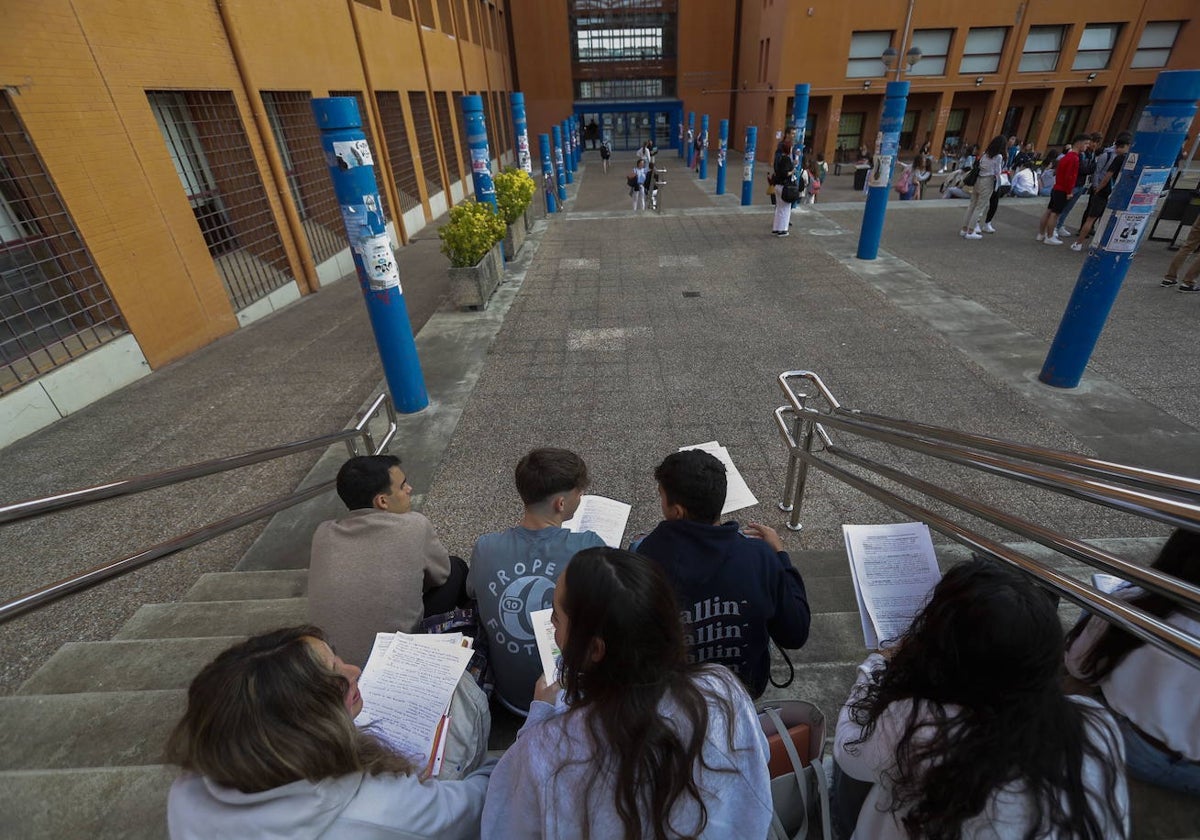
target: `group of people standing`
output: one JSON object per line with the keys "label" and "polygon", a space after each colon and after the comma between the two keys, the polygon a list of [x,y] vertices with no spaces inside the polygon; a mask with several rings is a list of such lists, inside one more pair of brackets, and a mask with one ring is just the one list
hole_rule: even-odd
{"label": "group of people standing", "polygon": [[776,236],[789,236],[791,211],[798,203],[814,204],[828,174],[828,167],[822,154],[813,155],[796,144],[794,128],[788,127],[783,132],[781,139],[774,152],[771,172],[768,176],[768,195],[775,208],[771,233]]}

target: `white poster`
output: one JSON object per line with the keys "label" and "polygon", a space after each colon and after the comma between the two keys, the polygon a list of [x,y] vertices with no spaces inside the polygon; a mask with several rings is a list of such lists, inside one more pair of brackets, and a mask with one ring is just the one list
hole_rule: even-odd
{"label": "white poster", "polygon": [[1116,214],[1116,223],[1108,240],[1104,243],[1103,250],[1110,252],[1129,253],[1135,251],[1149,220],[1149,216],[1139,213],[1123,212]]}
{"label": "white poster", "polygon": [[394,253],[387,234],[375,236],[365,237],[359,241],[358,249],[366,271],[369,286],[374,291],[382,291],[392,288],[400,289],[400,279]]}
{"label": "white poster", "polygon": [[336,167],[345,170],[359,166],[374,165],[373,158],[367,141],[364,139],[352,141],[336,141],[332,144]]}

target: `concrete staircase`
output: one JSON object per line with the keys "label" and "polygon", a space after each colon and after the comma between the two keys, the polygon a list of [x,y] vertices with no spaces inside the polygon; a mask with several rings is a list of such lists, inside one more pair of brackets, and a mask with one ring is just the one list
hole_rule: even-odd
{"label": "concrete staircase", "polygon": [[[67,643],[13,696],[0,698],[0,837],[162,838],[166,836],[166,793],[177,771],[163,762],[163,745],[185,706],[186,688],[195,673],[219,652],[244,636],[305,621],[307,571],[236,572],[204,575],[179,603],[144,605],[111,642]],[[865,655],[844,552],[798,552],[793,556],[806,581],[814,616],[810,640],[803,650],[789,652],[796,669],[795,682],[787,689],[769,688],[766,697],[800,697],[818,703],[832,722],[853,681],[854,668]],[[1135,838],[1183,838],[1200,836],[1200,802],[1132,782]],[[512,724],[498,715],[491,746],[504,747],[516,735]],[[966,556],[955,547],[938,547],[944,566]],[[781,659],[775,667],[777,681],[787,673]],[[1064,621],[1074,621],[1073,610],[1064,608]],[[1084,568],[1068,569],[1084,577]]]}

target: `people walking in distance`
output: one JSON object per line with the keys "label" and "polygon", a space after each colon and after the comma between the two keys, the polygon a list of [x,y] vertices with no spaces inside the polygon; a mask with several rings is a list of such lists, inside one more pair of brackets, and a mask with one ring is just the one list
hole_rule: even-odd
{"label": "people walking in distance", "polygon": [[789,236],[791,201],[785,197],[784,192],[791,189],[792,185],[796,183],[795,166],[792,158],[790,141],[787,134],[778,146],[775,154],[772,178],[776,200],[773,221],[772,233],[777,236]]}
{"label": "people walking in distance", "polygon": [[1037,240],[1050,245],[1060,245],[1064,242],[1055,234],[1060,213],[1067,207],[1070,193],[1074,188],[1079,172],[1079,154],[1090,140],[1087,134],[1079,134],[1074,137],[1070,149],[1056,160],[1055,179],[1048,206],[1041,219]]}
{"label": "people walking in distance", "polygon": [[592,149],[595,150],[597,146],[597,142],[600,132],[598,124],[596,122],[595,118],[592,118],[587,126],[587,136],[590,140],[592,145]]}
{"label": "people walking in distance", "polygon": [[1122,170],[1132,141],[1132,135],[1128,132],[1120,132],[1113,146],[1096,156],[1096,168],[1083,223],[1076,242],[1071,245],[1071,250],[1078,251],[1083,250],[1096,222],[1106,209],[1114,185]]}
{"label": "people walking in distance", "polygon": [[804,203],[809,204],[815,204],[818,196],[823,187],[818,161],[810,159],[806,169],[807,181],[804,196]]}
{"label": "people walking in distance", "polygon": [[[1192,258],[1191,266],[1182,275],[1183,282],[1177,287],[1180,292],[1200,292],[1200,219],[1191,226],[1189,234],[1171,262],[1161,283],[1163,287],[1175,286],[1180,281],[1180,274],[1188,260]],[[1194,202],[1200,200],[1200,183],[1193,192],[1191,200]]]}
{"label": "people walking in distance", "polygon": [[[1200,671],[1098,616],[1084,618],[1068,635],[1066,663],[1069,674],[1098,691],[1098,698],[1116,715],[1124,741],[1127,770],[1135,779],[1200,797]],[[1170,598],[1127,584],[1112,592],[1112,597],[1144,611],[1184,633],[1194,636],[1200,635],[1200,619]],[[1151,567],[1193,585],[1200,585],[1200,534],[1178,528],[1167,540]]]}
{"label": "people walking in distance", "polygon": [[572,840],[585,837],[636,840],[685,837],[706,840],[766,837],[772,821],[772,800],[768,766],[768,746],[750,698],[725,667],[693,663],[687,655],[679,612],[667,580],[651,560],[628,551],[604,547],[577,552],[555,587],[552,622],[561,657],[552,686],[539,676],[528,720],[495,769],[483,814],[482,837],[515,840]]}
{"label": "people walking in distance", "polygon": [[704,147],[704,132],[696,132],[693,143],[693,155],[692,170],[697,172],[700,164],[701,156]]}
{"label": "people walking in distance", "polygon": [[611,147],[610,142],[607,137],[602,140],[599,148],[602,164],[603,172],[607,174],[609,170],[609,164],[611,157]]}
{"label": "people walking in distance", "polygon": [[644,159],[638,159],[635,168],[628,177],[627,181],[632,199],[632,207],[634,211],[646,209],[646,191],[649,172]]}
{"label": "people walking in distance", "polygon": [[637,159],[644,162],[648,170],[653,168],[653,161],[651,151],[651,143],[647,140],[642,143],[637,152]]}
{"label": "people walking in distance", "polygon": [[[1005,138],[1001,135],[992,139],[979,161],[978,173],[972,189],[971,199],[960,234],[963,238],[975,240],[982,238],[980,223],[997,185],[1003,167],[1005,148]],[[995,232],[991,225],[987,223],[990,232]]]}
{"label": "people walking in distance", "polygon": [[1060,680],[1065,637],[1052,600],[1019,572],[988,560],[976,559],[950,568],[908,630],[894,644],[871,654],[859,667],[856,683],[838,718],[834,743],[834,816],[843,836],[858,840],[906,840],[910,838],[1056,838],[1060,840],[1121,840],[1129,834],[1129,814],[1120,729],[1110,713],[1093,699],[1063,694]]}
{"label": "people walking in distance", "polygon": [[1066,226],[1069,215],[1080,198],[1088,194],[1095,172],[1095,156],[1100,150],[1102,135],[1097,132],[1085,135],[1087,141],[1079,151],[1079,168],[1076,178],[1076,183],[1068,201],[1057,221],[1056,232],[1057,237],[1064,240],[1071,235],[1071,230]]}
{"label": "people walking in distance", "polygon": [[1020,151],[1020,146],[1017,137],[1014,135],[1008,138],[1007,144],[1005,164],[1004,168],[1010,169],[1014,166],[1016,158]]}
{"label": "people walking in distance", "polygon": [[816,164],[820,182],[823,184],[827,178],[829,168],[823,153],[818,152],[816,155]]}

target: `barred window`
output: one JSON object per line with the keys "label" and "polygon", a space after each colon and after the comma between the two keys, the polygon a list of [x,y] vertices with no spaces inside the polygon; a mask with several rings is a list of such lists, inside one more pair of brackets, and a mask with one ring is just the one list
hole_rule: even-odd
{"label": "barred window", "polygon": [[126,332],[125,323],[28,135],[24,131],[7,93],[0,90],[0,393],[5,393]]}
{"label": "barred window", "polygon": [[[400,97],[398,91],[376,91],[376,97],[381,119],[381,127],[392,168],[394,182],[400,201],[402,214],[421,205],[418,175],[409,139]],[[429,164],[436,168],[436,159]]]}
{"label": "barred window", "polygon": [[148,100],[195,218],[235,309],[241,309],[294,280],[281,239],[231,91],[147,91]]}
{"label": "barred window", "polygon": [[[455,164],[458,179],[463,179],[465,175],[462,159],[454,133],[450,108],[449,99],[446,92],[436,90],[434,97],[439,131],[441,135],[442,148],[448,162],[447,171],[451,169],[450,163]],[[459,103],[457,110],[461,119],[461,93],[455,93]]]}
{"label": "barred window", "polygon": [[436,140],[427,97],[425,91],[409,91],[409,108],[412,114],[422,172],[426,181],[427,193],[431,198],[444,189],[442,179]]}
{"label": "barred window", "polygon": [[[370,132],[370,114],[361,91],[353,90],[345,91],[330,91],[330,97],[351,97],[356,100],[363,132],[374,157],[376,161],[375,170],[377,181],[383,169],[379,164],[380,159]],[[382,211],[385,219],[390,219],[391,215],[385,190],[380,186],[379,191]]]}
{"label": "barred window", "polygon": [[315,261],[322,262],[332,257],[347,246],[339,205],[334,191],[311,106],[311,95],[307,92],[263,91],[262,96],[265,108],[287,177],[289,190],[302,223],[309,246]]}

